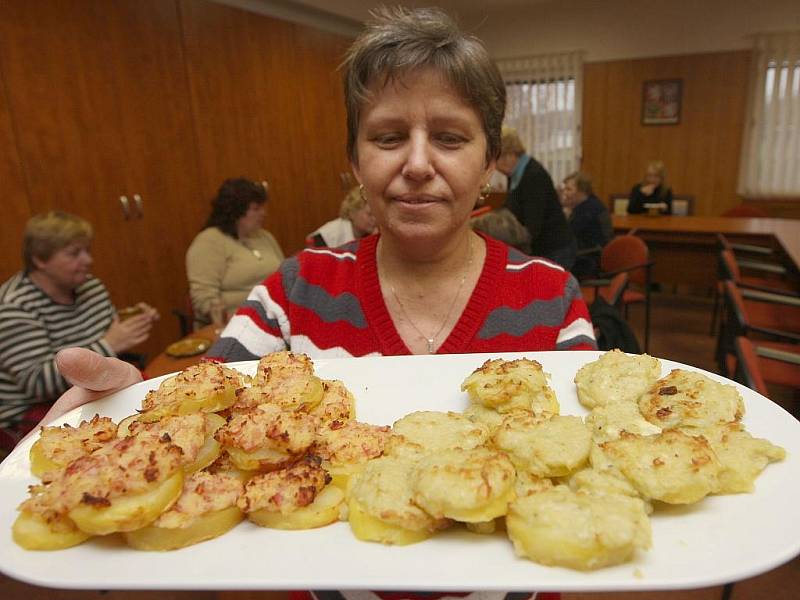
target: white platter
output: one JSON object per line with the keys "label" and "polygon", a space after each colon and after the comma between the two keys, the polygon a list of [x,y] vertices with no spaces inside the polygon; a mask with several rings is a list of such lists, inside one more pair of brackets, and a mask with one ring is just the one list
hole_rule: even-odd
{"label": "white platter", "polygon": [[[653,548],[630,563],[587,573],[539,565],[516,557],[505,535],[481,536],[458,530],[448,531],[422,543],[405,547],[392,547],[356,541],[345,522],[312,531],[282,531],[263,529],[246,522],[218,539],[173,552],[152,554],[129,549],[112,536],[66,550],[49,553],[24,551],[12,542],[11,529],[18,504],[25,499],[28,485],[36,482],[29,474],[28,452],[35,439],[27,439],[0,466],[0,570],[9,576],[42,586],[85,589],[254,589],[273,590],[308,589],[560,591],[593,591],[698,588],[747,578],[771,569],[800,554],[800,423],[768,399],[716,375],[708,376],[737,386],[746,401],[745,427],[756,437],[765,437],[788,450],[784,462],[769,465],[757,481],[755,493],[707,498],[696,505],[660,511],[652,516]],[[519,354],[420,356],[316,360],[317,374],[326,379],[342,379],[357,398],[358,420],[385,425],[415,409],[462,410],[468,402],[459,390],[461,381],[487,358],[525,356],[539,361],[551,377],[563,414],[586,414],[578,403],[572,381],[577,368],[599,356],[598,352],[534,352]],[[113,396],[77,409],[56,422],[75,425],[97,413],[119,419],[138,409],[145,392],[157,386],[163,377],[136,385]],[[663,374],[674,368],[694,368],[662,359]],[[234,363],[240,370],[252,373],[256,363]]]}

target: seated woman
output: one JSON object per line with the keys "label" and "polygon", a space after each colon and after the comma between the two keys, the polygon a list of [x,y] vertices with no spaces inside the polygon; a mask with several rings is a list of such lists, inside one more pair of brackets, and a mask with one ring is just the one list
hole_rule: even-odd
{"label": "seated woman", "polygon": [[66,347],[77,346],[87,348],[105,356],[114,356],[146,340],[158,315],[156,311],[143,303],[138,304],[139,313],[122,321],[118,318],[107,291],[101,281],[91,275],[92,257],[89,249],[93,234],[91,225],[82,218],[58,210],[32,217],[27,223],[23,238],[24,268],[0,286],[0,428],[9,436],[21,435],[39,419],[34,417],[69,387],[67,380],[59,373],[54,360],[57,352]]}
{"label": "seated woman", "polygon": [[242,178],[224,181],[212,202],[212,210],[203,230],[195,237],[186,254],[186,266],[194,315],[199,319],[223,325],[242,302],[255,284],[277,269],[284,257],[282,250],[273,235],[262,228],[268,194],[261,184]]}
{"label": "seated woman", "polygon": [[326,223],[308,236],[307,241],[308,245],[319,247],[336,247],[375,232],[375,219],[367,202],[361,186],[356,186],[349,191],[341,203],[339,217]]}
{"label": "seated woman", "polygon": [[501,153],[497,161],[497,169],[508,176],[508,193],[505,205],[528,230],[530,237],[531,254],[547,258],[568,269],[572,268],[576,255],[576,242],[568,226],[550,175],[540,163],[527,154],[523,144],[516,131],[505,127],[502,133],[502,146]]}
{"label": "seated woman", "polygon": [[659,160],[649,162],[643,181],[633,186],[629,198],[627,210],[628,214],[639,214],[647,211],[647,204],[658,204],[660,214],[671,214],[673,194],[671,188],[666,185],[666,173],[664,163]]}
{"label": "seated woman", "polygon": [[578,256],[571,272],[578,278],[596,275],[599,271],[600,261],[600,249],[608,243],[613,235],[613,229],[610,215],[606,206],[593,192],[591,178],[583,172],[574,172],[566,177],[563,182],[562,203],[570,211],[568,223],[575,237],[578,247]]}

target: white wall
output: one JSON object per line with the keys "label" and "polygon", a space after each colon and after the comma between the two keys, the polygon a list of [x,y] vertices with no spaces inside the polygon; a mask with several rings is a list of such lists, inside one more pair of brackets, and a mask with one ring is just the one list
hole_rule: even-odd
{"label": "white wall", "polygon": [[492,55],[497,58],[512,57],[567,50],[584,49],[587,61],[598,61],[742,49],[752,47],[747,35],[769,31],[800,30],[800,0],[562,0],[517,8],[494,10],[482,6],[479,12],[462,13],[462,23],[472,29],[484,41]]}

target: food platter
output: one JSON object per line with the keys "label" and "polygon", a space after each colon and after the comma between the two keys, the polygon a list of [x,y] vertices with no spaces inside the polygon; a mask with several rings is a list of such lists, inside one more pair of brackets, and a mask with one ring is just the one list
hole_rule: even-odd
{"label": "food platter", "polygon": [[[716,380],[738,385],[747,409],[743,422],[753,436],[764,437],[786,449],[787,459],[770,465],[756,481],[755,493],[710,497],[695,505],[658,510],[651,518],[654,546],[628,563],[587,573],[544,566],[516,557],[505,535],[482,536],[454,528],[422,543],[401,548],[357,541],[345,522],[312,531],[265,530],[246,521],[220,538],[177,551],[152,554],[130,549],[114,536],[95,539],[74,548],[52,552],[28,552],[15,545],[10,535],[18,504],[26,497],[27,486],[36,482],[29,472],[28,452],[36,436],[24,441],[0,466],[0,570],[12,577],[42,586],[82,589],[341,589],[404,590],[590,591],[676,589],[705,587],[754,576],[786,562],[800,553],[800,522],[795,517],[800,500],[800,424],[780,407],[750,390],[714,374],[705,373]],[[356,397],[358,420],[386,425],[414,410],[463,410],[468,398],[458,389],[462,380],[488,358],[533,358],[544,366],[564,414],[585,415],[586,411],[577,401],[573,381],[577,369],[600,356],[598,352],[532,352],[520,354],[417,356],[314,360],[319,377],[342,380]],[[115,395],[75,410],[55,422],[75,425],[97,413],[119,420],[137,410],[146,391],[158,387],[161,377],[131,387]],[[674,368],[697,369],[662,359],[662,374]],[[255,362],[231,364],[244,372],[254,372]]]}

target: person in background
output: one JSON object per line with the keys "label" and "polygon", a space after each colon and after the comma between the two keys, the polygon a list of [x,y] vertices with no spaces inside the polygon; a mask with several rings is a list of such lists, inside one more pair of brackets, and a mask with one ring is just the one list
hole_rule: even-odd
{"label": "person in background", "polygon": [[470,223],[474,231],[480,231],[517,249],[526,254],[530,254],[530,235],[527,230],[507,208],[501,207],[471,218]]}
{"label": "person in background", "polygon": [[569,211],[568,223],[577,242],[578,254],[572,272],[578,279],[597,275],[600,269],[600,249],[609,242],[613,234],[611,217],[605,204],[593,193],[591,178],[585,173],[578,171],[567,176],[563,181],[562,202]]}
{"label": "person in background", "polygon": [[505,205],[528,230],[531,238],[531,254],[552,260],[567,269],[571,268],[575,260],[577,249],[575,240],[568,225],[551,178],[542,165],[528,154],[515,130],[504,127],[502,135],[502,150],[497,162],[497,169],[509,177],[508,194]]}
{"label": "person in background", "polygon": [[68,388],[69,384],[56,368],[55,355],[60,349],[76,346],[87,348],[105,356],[116,356],[146,340],[159,313],[143,302],[136,305],[133,315],[123,321],[118,317],[107,291],[101,281],[91,275],[92,259],[90,248],[93,235],[92,226],[82,218],[60,211],[52,211],[31,218],[26,224],[22,249],[24,268],[0,286],[0,428],[9,436],[22,435],[36,423],[49,405]]}
{"label": "person in background", "polygon": [[374,217],[363,193],[363,189],[356,185],[347,194],[341,203],[339,217],[323,225],[307,237],[307,245],[319,247],[336,247],[365,236],[374,233],[376,229]]}
{"label": "person in background", "polygon": [[192,305],[196,320],[222,325],[244,300],[254,285],[277,269],[284,257],[282,250],[273,235],[263,228],[267,193],[263,185],[243,178],[225,179],[212,202],[212,210],[203,230],[195,237],[186,254],[186,266]]}
{"label": "person in background", "polygon": [[643,181],[634,185],[630,193],[627,210],[628,214],[639,214],[647,211],[647,204],[660,204],[659,210],[660,214],[671,214],[673,196],[671,188],[666,183],[666,174],[664,162],[657,160],[648,163]]}

